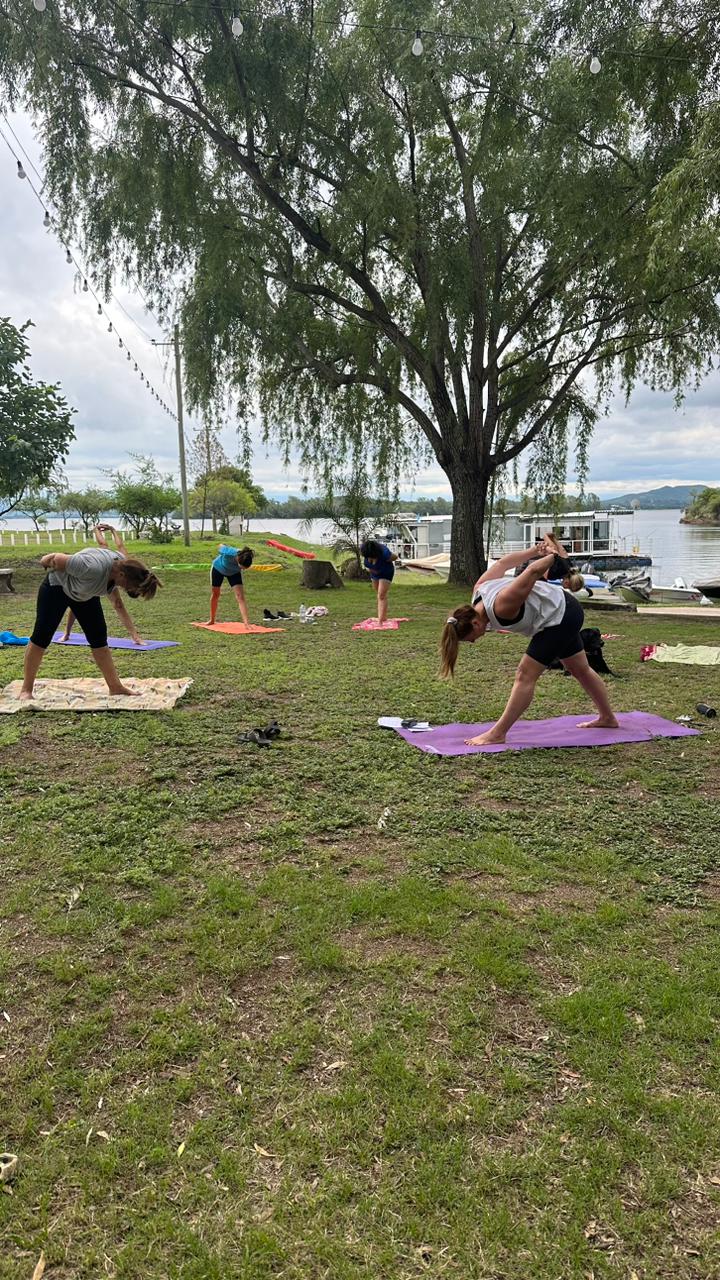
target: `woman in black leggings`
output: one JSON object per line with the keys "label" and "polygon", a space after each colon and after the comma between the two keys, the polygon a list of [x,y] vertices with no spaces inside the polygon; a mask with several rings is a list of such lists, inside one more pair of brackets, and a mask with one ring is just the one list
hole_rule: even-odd
{"label": "woman in black leggings", "polygon": [[[552,535],[546,535],[544,542],[528,555],[526,551],[503,556],[479,578],[473,591],[472,604],[458,607],[447,620],[441,637],[441,675],[453,675],[461,642],[473,643],[490,630],[516,632],[530,637],[530,643],[518,667],[513,688],[502,716],[488,731],[467,741],[471,746],[503,743],[510,728],[531,705],[538,679],[553,661],[558,660],[579,681],[598,709],[598,718],[581,726],[617,728],[618,724],[610,706],[605,685],[589,665],[580,634],[584,619],[583,611],[576,599],[558,584],[544,580],[546,574],[566,552]],[[530,563],[517,577],[507,579],[504,574],[529,559]]]}
{"label": "woman in black leggings", "polygon": [[[131,598],[152,599],[161,584],[155,575],[137,559],[129,557],[121,541],[117,550],[111,551],[105,544],[69,555],[57,552],[44,556],[40,562],[49,572],[38,591],[35,627],[25,653],[24,676],[20,699],[32,699],[35,679],[45,653],[65,613],[69,609],[80,624],[91,648],[93,657],[113,695],[131,695],[132,691],[122,684],[107,644],[107,629],[100,596],[107,593],[120,619],[131,633],[136,630],[118,591],[122,587]],[[100,531],[110,526],[97,526]]]}

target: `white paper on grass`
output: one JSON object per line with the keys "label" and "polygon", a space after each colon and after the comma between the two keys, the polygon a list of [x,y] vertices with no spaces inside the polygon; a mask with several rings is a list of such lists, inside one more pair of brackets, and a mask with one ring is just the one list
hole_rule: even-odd
{"label": "white paper on grass", "polygon": [[[377,723],[379,727],[383,727],[395,730],[402,728],[402,717],[384,716],[386,717],[379,717]],[[426,732],[432,729],[428,721],[421,721],[411,727],[406,727],[405,732]]]}

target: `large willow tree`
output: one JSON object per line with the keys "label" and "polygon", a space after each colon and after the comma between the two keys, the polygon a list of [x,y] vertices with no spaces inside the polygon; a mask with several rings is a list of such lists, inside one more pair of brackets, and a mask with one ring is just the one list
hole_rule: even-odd
{"label": "large willow tree", "polygon": [[[628,390],[638,378],[674,388],[704,368],[718,337],[719,257],[702,238],[669,274],[654,242],[656,192],[672,201],[672,176],[697,146],[719,71],[713,27],[689,6],[650,0],[536,0],[526,9],[505,2],[361,0],[349,8],[329,0],[274,0],[243,11],[241,33],[229,0],[50,0],[42,13],[27,0],[0,0],[0,80],[10,104],[27,104],[43,135],[49,188],[68,236],[79,226],[99,279],[131,267],[167,314],[180,281],[184,347],[192,398],[205,407],[229,389],[249,411],[258,406],[267,429],[328,477],[349,452],[360,448],[383,474],[425,452],[443,467],[453,492],[452,578],[471,579],[485,564],[483,525],[490,482],[525,452],[540,484],[564,476],[569,446],[582,458],[595,417],[618,376]],[[421,28],[422,54],[411,52],[416,28]]]}

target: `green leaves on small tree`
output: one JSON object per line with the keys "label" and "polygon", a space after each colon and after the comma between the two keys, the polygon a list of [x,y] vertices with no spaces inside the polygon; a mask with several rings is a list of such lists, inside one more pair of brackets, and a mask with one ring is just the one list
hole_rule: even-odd
{"label": "green leaves on small tree", "polygon": [[191,513],[195,518],[209,513],[219,525],[220,533],[227,535],[229,531],[229,521],[236,516],[246,519],[253,515],[257,508],[251,493],[245,486],[230,478],[225,478],[215,473],[189,494]]}
{"label": "green leaves on small tree", "polygon": [[364,539],[369,536],[377,522],[378,500],[372,496],[370,481],[366,470],[357,459],[353,468],[346,476],[337,477],[337,490],[327,489],[323,495],[307,504],[300,530],[308,534],[314,519],[330,519],[334,527],[331,549],[336,558],[344,554],[351,554],[356,560],[358,572],[362,570],[360,547]]}
{"label": "green leaves on small tree", "polygon": [[131,454],[134,464],[134,472],[112,471],[113,486],[112,503],[136,537],[146,534],[152,541],[171,541],[170,519],[181,503],[181,495],[171,475],[161,476],[153,459],[142,455]]}
{"label": "green leaves on small tree", "polygon": [[64,458],[75,435],[71,420],[72,413],[57,386],[33,381],[28,365],[29,347],[25,337],[30,321],[18,329],[8,319],[0,317],[0,516],[17,507],[30,489],[34,490],[48,482],[58,461]]}
{"label": "green leaves on small tree", "polygon": [[84,533],[88,536],[98,521],[102,513],[112,509],[114,498],[113,493],[94,487],[89,487],[83,490],[65,490],[60,500],[62,503],[61,514],[66,512],[78,517],[83,527]]}

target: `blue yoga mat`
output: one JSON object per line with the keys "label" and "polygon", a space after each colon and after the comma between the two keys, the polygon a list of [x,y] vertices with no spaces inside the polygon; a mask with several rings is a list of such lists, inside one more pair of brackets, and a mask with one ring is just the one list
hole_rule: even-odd
{"label": "blue yoga mat", "polygon": [[[175,642],[160,640],[149,640],[140,645],[135,644],[129,637],[115,637],[109,636],[107,642],[108,647],[112,649],[120,649],[138,652],[144,652],[171,647],[178,647],[179,642]],[[82,633],[73,633],[67,641],[63,642],[63,647],[76,646],[88,646],[88,641]],[[56,632],[53,638],[53,643],[61,643],[62,632]]]}

